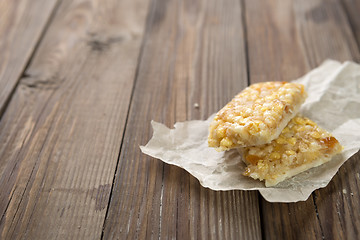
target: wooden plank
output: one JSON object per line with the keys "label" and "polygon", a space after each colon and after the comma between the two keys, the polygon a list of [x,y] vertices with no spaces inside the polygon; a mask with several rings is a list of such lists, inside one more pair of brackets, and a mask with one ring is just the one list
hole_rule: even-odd
{"label": "wooden plank", "polygon": [[19,79],[35,48],[56,5],[57,0],[38,0],[34,1],[30,0],[21,0],[17,1],[2,1],[0,4],[0,54],[1,52],[0,61],[0,118],[12,93]]}
{"label": "wooden plank", "polygon": [[360,169],[359,164],[360,158],[360,154],[358,153],[351,158],[343,165],[338,173],[326,188],[316,191],[314,195],[321,223],[324,230],[324,239],[357,239],[360,232],[360,218],[359,214],[360,204],[360,191],[359,187],[360,183]]}
{"label": "wooden plank", "polygon": [[139,145],[145,145],[152,135],[150,120],[161,122],[171,127],[175,122],[193,119],[205,119],[220,108],[238,92],[247,85],[246,56],[245,51],[242,18],[242,9],[238,0],[221,1],[212,0],[195,1],[157,0],[153,2],[137,80],[121,153],[109,209],[104,228],[104,239],[175,239],[259,239],[261,234],[258,205],[258,194],[254,192],[235,191],[217,192],[201,187],[198,181],[185,171],[146,156],[140,152]]}
{"label": "wooden plank", "polygon": [[[360,0],[342,0],[343,5],[347,15],[348,19],[349,22],[353,32],[359,48],[360,48],[360,16],[359,12],[360,8]],[[359,62],[360,60],[360,59],[354,59]]]}
{"label": "wooden plank", "polygon": [[325,59],[329,58],[341,61],[356,59],[359,55],[359,51],[354,38],[345,13],[341,5],[338,0],[332,0],[325,2],[319,0],[313,1],[305,1],[303,2],[294,0],[294,9],[297,25],[297,31],[299,32],[303,49],[310,67],[313,68],[322,63]]}
{"label": "wooden plank", "polygon": [[[337,1],[303,1],[297,0],[279,1],[254,1],[246,0],[245,7],[247,24],[248,34],[249,73],[251,82],[270,80],[290,80],[295,79],[318,65],[328,57],[342,61],[357,58],[358,54],[357,48],[344,14]],[[336,195],[342,196],[342,188],[338,187],[335,193],[329,194],[332,184],[340,185],[336,177],[327,188],[318,191],[305,202],[290,204],[271,204],[262,199],[261,204],[262,223],[265,239],[317,239],[325,237],[325,239],[342,239],[341,236],[346,236],[350,240],[358,226],[350,220],[357,222],[359,216],[350,216],[348,211],[338,211],[342,214],[347,214],[349,218],[328,218],[329,214],[335,217],[336,209],[335,202],[348,208],[360,209],[358,204],[347,199],[335,196]],[[355,176],[357,170],[348,168],[351,160],[342,169],[338,175],[347,188],[354,193],[356,181],[350,179],[341,172],[347,169]],[[351,232],[343,226],[350,226],[354,230]],[[328,199],[327,203],[318,200]]]}
{"label": "wooden plank", "polygon": [[[306,72],[309,68],[301,46],[300,38],[299,34],[296,30],[296,25],[291,1],[276,1],[246,0],[245,4],[246,20],[248,32],[249,75],[251,83],[266,81],[290,81],[296,79]],[[261,200],[261,220],[265,239],[320,239],[322,235],[321,228],[316,216],[315,207],[311,198],[305,202],[290,204],[269,203],[265,200]],[[298,229],[296,226],[307,226]]]}
{"label": "wooden plank", "polygon": [[[360,54],[347,19],[346,14],[339,1],[334,0],[326,2],[316,1],[299,1],[295,2],[294,7],[298,24],[298,28],[302,35],[304,49],[308,49],[306,56],[311,68],[315,67],[321,63],[325,58],[332,58],[340,61],[360,59]],[[359,191],[358,185],[359,181],[358,175],[360,168],[357,163],[360,157],[359,153],[343,165],[337,175],[330,183],[328,187],[316,191],[314,195],[314,200],[322,230],[324,239],[356,239],[360,230],[360,216],[358,212],[360,208]]]}
{"label": "wooden plank", "polygon": [[62,2],[33,60],[15,93],[0,123],[0,216],[1,239],[100,239],[112,184],[131,96],[137,63],[143,36],[148,2],[131,0],[115,1],[62,1]]}

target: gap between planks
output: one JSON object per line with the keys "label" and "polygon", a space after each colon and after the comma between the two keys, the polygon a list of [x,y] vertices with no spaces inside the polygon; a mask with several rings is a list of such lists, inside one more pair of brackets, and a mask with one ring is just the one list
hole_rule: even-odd
{"label": "gap between planks", "polygon": [[[43,127],[47,130],[43,140],[44,141],[40,147],[40,155],[34,156],[27,159],[28,160],[31,159],[36,162],[28,168],[29,178],[23,179],[26,187],[23,190],[22,192],[27,192],[26,198],[30,196],[33,205],[26,206],[29,199],[26,199],[24,197],[21,197],[21,192],[18,191],[16,182],[12,190],[12,194],[18,193],[17,200],[21,201],[17,203],[13,203],[14,198],[13,197],[14,195],[11,195],[9,202],[9,204],[11,203],[14,211],[9,215],[9,219],[6,219],[11,221],[11,214],[14,213],[13,217],[16,220],[13,222],[13,225],[18,225],[18,222],[20,226],[11,226],[10,232],[14,227],[16,229],[26,229],[26,233],[20,231],[14,231],[9,233],[9,232],[3,232],[4,235],[10,235],[15,233],[21,235],[22,234],[34,233],[37,230],[37,234],[47,234],[49,235],[59,233],[57,231],[49,232],[55,229],[40,228],[36,225],[38,221],[32,221],[31,224],[38,228],[27,229],[29,225],[30,219],[33,219],[33,214],[35,210],[36,216],[41,216],[43,213],[42,209],[39,209],[37,204],[38,199],[40,196],[39,194],[43,187],[41,187],[41,184],[44,183],[44,178],[46,185],[52,186],[54,179],[50,179],[53,178],[52,173],[55,177],[59,172],[48,173],[47,164],[50,164],[49,160],[46,155],[44,156],[42,149],[45,148],[45,144],[48,144],[47,140],[51,141],[48,143],[59,150],[58,146],[61,145],[62,148],[60,150],[63,150],[63,144],[59,144],[59,141],[66,142],[64,138],[65,133],[63,133],[62,139],[59,140],[58,136],[53,136],[57,134],[61,135],[61,131],[64,124],[69,122],[63,118],[67,118],[61,115],[58,111],[58,105],[53,102],[60,99],[66,105],[63,108],[70,106],[67,112],[69,114],[74,107],[64,100],[68,98],[62,98],[61,92],[59,92],[62,89],[69,90],[69,91],[64,92],[65,97],[70,97],[71,100],[75,100],[75,103],[82,104],[83,107],[89,106],[80,101],[78,101],[80,97],[77,98],[73,96],[79,96],[75,94],[75,95],[71,95],[74,94],[74,91],[79,89],[77,89],[76,83],[74,87],[74,84],[69,84],[69,82],[64,82],[67,83],[65,87],[63,82],[58,83],[58,85],[52,88],[48,89],[46,87],[40,84],[43,84],[43,82],[39,81],[38,82],[35,81],[33,88],[28,84],[28,79],[21,79],[25,81],[24,84],[20,84],[15,93],[14,96],[15,99],[10,100],[10,106],[6,111],[2,122],[4,124],[9,123],[9,125],[13,122],[10,119],[12,114],[18,114],[16,108],[18,107],[16,101],[19,101],[21,103],[20,106],[25,112],[31,112],[33,107],[36,108],[36,107],[32,106],[32,102],[29,103],[30,105],[29,108],[23,107],[21,104],[26,105],[26,102],[22,103],[21,94],[24,94],[22,91],[36,93],[31,95],[34,98],[41,101],[41,100],[45,101],[45,106],[40,105],[41,108],[34,113],[32,112],[31,114],[35,115],[36,122],[30,133],[30,137],[32,139],[32,143],[36,142],[38,139],[33,139],[38,132],[35,131],[40,131],[38,128],[41,124],[44,124],[44,120],[46,126]],[[145,20],[146,15],[142,18],[139,19],[139,16],[132,16],[129,14],[130,19],[125,20],[130,20],[130,23],[126,21],[120,21],[125,19],[121,19],[122,16],[119,13],[114,16],[119,17],[120,16],[120,20],[118,19],[118,25],[115,26],[118,28],[120,26],[126,31],[131,31],[133,26],[135,31],[134,35],[131,35],[129,39],[123,39],[124,41],[121,40],[121,44],[119,40],[118,44],[111,45],[112,48],[112,52],[106,51],[106,49],[102,52],[101,56],[97,51],[101,51],[97,49],[90,49],[89,43],[80,39],[81,41],[74,42],[79,44],[75,46],[79,47],[75,49],[82,52],[81,53],[89,54],[92,60],[85,63],[89,64],[89,67],[92,67],[92,69],[89,69],[90,76],[88,75],[88,71],[84,71],[82,73],[83,78],[87,78],[91,79],[91,77],[95,79],[95,81],[87,81],[85,85],[94,84],[90,86],[97,86],[98,87],[103,85],[98,84],[97,76],[91,75],[95,71],[91,71],[94,67],[90,64],[94,62],[94,59],[110,60],[114,60],[113,54],[110,54],[111,52],[117,53],[119,50],[121,54],[116,56],[115,62],[107,65],[105,67],[104,64],[97,64],[98,69],[112,70],[115,72],[119,71],[119,66],[114,69],[114,64],[119,64],[119,62],[125,65],[126,69],[123,72],[125,76],[122,77],[117,76],[116,80],[114,80],[114,76],[110,76],[105,74],[106,72],[100,72],[105,75],[103,76],[104,80],[104,88],[100,88],[101,89],[108,90],[106,91],[107,94],[114,94],[114,88],[121,87],[125,83],[130,84],[125,81],[126,75],[131,75],[131,80],[134,80],[132,75],[136,72],[136,61],[138,56],[138,51],[141,46],[141,35],[143,33],[142,30],[140,33],[136,32],[138,24],[141,29],[142,25],[142,20]],[[55,21],[56,23],[51,23],[52,27],[47,32],[45,32],[44,42],[41,42],[39,48],[37,50],[36,56],[33,57],[34,61],[31,62],[29,68],[33,70],[35,64],[35,69],[36,67],[43,70],[47,70],[46,65],[38,65],[41,60],[43,60],[50,56],[48,54],[52,53],[54,43],[58,43],[59,41],[65,40],[65,43],[69,43],[66,41],[69,39],[73,41],[71,43],[74,43],[73,39],[79,40],[76,30],[79,30],[81,35],[81,30],[84,30],[83,27],[87,27],[88,25],[82,24],[83,22],[80,22],[79,25],[75,25],[75,27],[79,27],[73,31],[68,31],[68,35],[61,32],[60,33],[56,31],[67,30],[67,21],[72,21],[74,18],[79,17],[81,21],[82,19],[89,20],[89,18],[85,18],[91,16],[91,11],[87,11],[92,8],[91,2],[82,1],[80,5],[79,2],[62,1],[63,4],[59,8],[61,8],[61,14],[59,9],[59,14],[56,13]],[[89,220],[83,220],[78,218],[74,220],[89,221],[84,223],[84,227],[87,224],[93,227],[89,227],[88,230],[84,229],[77,229],[73,232],[69,230],[70,228],[67,229],[68,231],[67,234],[73,236],[82,232],[81,234],[85,234],[90,232],[96,232],[97,228],[100,227],[99,237],[101,236],[101,228],[104,218],[101,219],[101,224],[94,226],[94,223],[97,222],[99,216],[104,213],[104,216],[106,211],[102,211],[100,215],[96,212],[101,211],[98,208],[102,208],[96,205],[98,198],[95,203],[95,209],[88,209],[87,212],[89,212]],[[60,57],[64,57],[59,59],[55,59],[59,65],[56,65],[55,67],[62,67],[65,64],[64,62],[73,60],[79,65],[70,69],[75,70],[75,73],[84,69],[81,61],[83,58],[80,59],[76,57],[83,54],[69,54],[64,56],[62,55]],[[126,102],[128,99],[124,99],[125,97],[121,97],[121,92],[111,96],[120,96],[115,98],[115,100],[110,107],[99,109],[105,112],[110,113],[104,110],[118,110],[118,112],[124,112],[124,117],[128,110],[128,106],[126,103],[123,104],[126,105],[126,110],[124,107],[123,111],[122,111],[121,104],[119,103]],[[73,192],[74,198],[72,200],[75,200],[72,202],[69,201],[69,204],[76,205],[77,200],[92,201],[93,199],[89,200],[89,197],[92,197],[93,192],[97,189],[91,189],[91,183],[85,183],[89,185],[89,192],[83,191],[81,189],[78,191],[81,195],[75,194],[76,192]],[[115,133],[109,133],[109,136],[104,139],[106,142],[114,140],[113,136],[116,132],[120,132],[121,127],[116,127],[117,125],[122,125],[122,124],[117,124],[110,117],[114,117],[119,120],[115,120],[119,123],[120,120],[118,113],[115,113],[107,117],[111,120],[110,125],[113,124],[112,132],[115,131]],[[68,224],[61,221],[56,217],[56,212],[52,218],[50,218],[50,221],[44,222],[43,223],[50,224],[54,224],[55,221],[58,221],[63,225],[57,225],[58,228],[62,227],[64,229],[64,226]],[[76,179],[70,179],[70,181],[74,180],[75,186],[79,181],[82,181],[83,174],[79,174],[77,170],[74,170],[76,172],[71,176]],[[36,175],[39,174],[38,169],[39,167],[45,167],[45,172],[41,172],[41,174],[45,174],[38,179],[34,172],[37,172]],[[133,9],[131,11],[135,11],[135,7],[138,12],[139,6],[134,6],[132,1],[126,1],[124,4],[129,4]],[[56,160],[56,156],[53,156],[55,154],[53,148],[49,148],[49,156],[52,156],[52,160]],[[106,170],[106,165],[109,168],[110,162],[105,163],[103,171],[98,170],[101,178],[104,172],[104,169]],[[82,130],[86,130],[86,129],[82,129],[82,126],[78,126],[79,128],[78,130],[72,128],[68,130],[70,131],[70,136],[74,130],[82,132]],[[64,189],[65,193],[61,193],[62,189],[59,189],[59,196],[64,200],[64,196],[69,194],[66,194],[66,188]],[[94,110],[96,106],[91,106],[91,108],[79,113],[87,114],[90,110]],[[69,177],[66,172],[64,182],[63,182],[66,186],[71,187],[71,186],[66,185],[68,182]],[[71,80],[75,81],[79,75],[69,75],[66,76],[72,79]],[[50,207],[51,209],[48,209],[48,211],[56,211],[53,207],[57,207],[57,205],[54,206],[54,197],[52,202],[50,202],[53,207]],[[108,194],[104,191],[108,191],[106,189],[99,193],[101,189],[97,193],[96,198],[99,194],[102,196]],[[42,200],[43,204],[46,199],[50,197],[49,194],[45,192],[45,198],[40,199]],[[104,159],[107,156],[113,154],[111,152],[112,149],[107,149],[108,154],[104,155]],[[27,151],[27,148],[25,150],[21,147],[19,152],[22,152],[22,157],[25,155],[24,152]],[[134,60],[134,72],[125,74],[126,72],[132,71],[132,63]],[[103,100],[114,100],[114,99],[103,96]],[[140,5],[144,8],[147,6],[142,1]],[[54,126],[54,120],[57,124],[60,122],[61,126]],[[116,10],[121,11],[122,8],[119,5],[116,5],[118,8]],[[114,86],[113,89],[109,89],[110,87],[105,87],[107,83],[109,86]],[[93,100],[96,99],[97,93],[89,96],[94,96]],[[45,112],[44,108],[49,111],[49,108],[53,108],[50,112]],[[129,48],[128,52],[123,53],[126,47]],[[67,75],[67,71],[58,71]],[[95,118],[100,116],[101,114],[99,110],[99,114],[95,115]],[[46,121],[48,117],[52,120],[47,123]],[[85,116],[83,120],[92,119]],[[113,158],[116,165],[117,156]],[[84,168],[85,171],[92,169],[87,167]],[[24,216],[29,219],[29,221],[26,222],[26,219],[23,219]],[[89,160],[91,160],[90,158],[85,160],[87,160],[87,165],[89,165]],[[114,152],[116,148],[116,151],[118,146],[109,146],[114,147]],[[53,99],[54,93],[56,93],[56,99]],[[101,132],[96,137],[98,138],[101,137]],[[109,31],[108,34],[114,34],[114,32]],[[82,97],[84,95],[83,91],[80,91]],[[53,128],[56,128],[57,132],[54,133]],[[106,179],[100,180],[100,184],[102,183],[102,181],[106,181]],[[26,135],[23,142],[28,139]],[[28,190],[29,188],[28,185],[31,185],[31,190]],[[62,82],[64,79],[56,79]],[[5,212],[8,213],[8,205]],[[112,10],[113,8],[110,8],[104,10]],[[92,168],[99,167],[98,164]],[[53,194],[51,187],[49,191]],[[44,208],[49,207],[47,203]],[[94,221],[91,217],[95,215]],[[102,18],[105,21],[110,19]],[[79,154],[74,153],[78,158]],[[72,51],[71,46],[64,46],[69,47]],[[51,47],[51,49],[47,49],[46,47]],[[106,56],[110,58],[103,59]],[[92,125],[93,127],[97,127],[97,125]],[[102,130],[108,130],[109,128],[106,128]],[[34,191],[34,194],[28,194]],[[17,213],[21,211],[20,216]],[[129,99],[131,90],[129,91]],[[89,141],[89,143],[93,143],[93,141]],[[15,158],[19,158],[19,154]],[[40,223],[42,219],[38,219]],[[75,226],[67,226],[71,228]],[[56,25],[55,30],[53,25]],[[54,115],[59,116],[54,118]],[[115,177],[113,175],[108,177]],[[100,10],[103,5],[100,6]],[[63,17],[65,15],[67,19]],[[132,60],[128,60],[126,57]],[[41,80],[41,79],[35,79],[35,80]],[[79,94],[79,91],[75,92]],[[115,105],[115,109],[112,106]],[[73,150],[72,146],[70,150]],[[51,167],[54,168],[54,164]],[[70,212],[67,209],[66,212]],[[110,66],[113,68],[109,69]],[[18,178],[25,177],[21,176]],[[104,125],[109,125],[105,123]],[[74,127],[75,125],[69,127]],[[77,144],[79,148],[79,143]],[[34,186],[36,182],[36,187]],[[72,213],[67,213],[71,215]],[[124,14],[125,17],[127,14]],[[52,134],[51,137],[49,134]],[[23,193],[22,196],[25,196]],[[109,200],[106,198],[106,201]],[[55,203],[58,202],[55,200]],[[78,209],[75,210],[78,212]],[[117,3],[115,1],[113,3]],[[127,7],[122,5],[123,7]],[[135,55],[133,57],[130,56]],[[55,69],[55,71],[59,69]],[[133,86],[131,85],[131,89]],[[46,101],[50,99],[50,101]],[[21,115],[17,117],[21,117]],[[34,145],[30,145],[30,147]],[[103,178],[107,178],[107,176]],[[38,189],[36,187],[40,187]],[[56,90],[60,89],[59,91]],[[114,141],[117,142],[118,140]],[[99,188],[102,186],[100,185]],[[76,188],[77,186],[73,187]],[[73,3],[73,5],[70,4]],[[99,106],[96,107],[99,108]],[[73,122],[75,124],[76,122]],[[96,124],[96,122],[93,123]],[[16,123],[13,124],[16,125]],[[3,134],[6,135],[6,133]],[[115,171],[112,172],[115,173]],[[74,189],[76,191],[77,189]],[[86,194],[86,196],[83,195]],[[33,207],[33,209],[30,208]]]}
{"label": "gap between planks", "polygon": [[[20,79],[24,76],[24,73],[28,67],[36,51],[48,28],[50,23],[52,20],[61,1],[62,0],[55,0],[54,6],[53,7],[50,11],[49,15],[45,21],[43,28],[41,29],[38,37],[34,43],[33,47],[30,46],[31,51],[27,60],[25,60],[24,65],[19,71],[19,72],[18,76],[16,80],[13,80],[14,82],[11,90],[9,90],[8,95],[4,96],[4,100],[0,103],[0,122],[2,118],[2,117],[12,98],[19,84]],[[7,81],[12,82],[11,78],[10,81],[8,79]]]}
{"label": "gap between planks", "polygon": [[[134,78],[134,82],[132,87],[131,92],[129,103],[124,124],[124,128],[122,136],[121,143],[119,147],[119,151],[116,164],[114,169],[118,169],[118,167],[120,159],[121,151],[123,146],[125,134],[126,133],[129,116],[130,111],[133,100],[134,93],[137,80],[139,73],[140,62],[143,54],[144,48],[144,44],[148,33],[149,23],[152,19],[149,17],[153,16],[153,12],[155,8],[151,6],[156,5],[152,3],[157,1],[155,0],[151,0],[151,1],[148,6],[145,28],[140,48],[139,54],[137,58],[136,70],[135,73]],[[115,170],[113,180],[111,185],[110,192],[106,209],[106,211],[102,226],[102,230],[101,234],[100,239],[104,239],[104,232],[107,218],[110,206],[110,204],[115,183],[116,176],[116,172]]]}

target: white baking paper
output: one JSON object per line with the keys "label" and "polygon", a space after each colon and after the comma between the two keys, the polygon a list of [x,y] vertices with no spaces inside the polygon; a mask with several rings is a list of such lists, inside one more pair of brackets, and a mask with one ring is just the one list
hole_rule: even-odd
{"label": "white baking paper", "polygon": [[207,146],[207,138],[209,125],[214,115],[210,116],[207,121],[191,121],[175,123],[175,129],[170,129],[162,124],[152,121],[153,136],[146,146],[140,146],[143,153],[173,165],[183,168],[199,180],[202,186],[215,190],[259,190],[263,197],[270,202],[290,202],[305,201],[314,190],[325,187],[336,173],[343,163],[359,150],[360,146],[360,65],[350,62],[340,63],[336,61],[327,60],[319,67],[313,70],[303,77],[295,81],[304,84],[309,96],[302,107],[301,113],[316,122],[323,128],[331,132],[344,147],[344,151],[325,164],[302,173],[279,184],[275,187],[266,188],[264,183],[242,175],[245,165],[237,151],[218,152],[214,149]]}

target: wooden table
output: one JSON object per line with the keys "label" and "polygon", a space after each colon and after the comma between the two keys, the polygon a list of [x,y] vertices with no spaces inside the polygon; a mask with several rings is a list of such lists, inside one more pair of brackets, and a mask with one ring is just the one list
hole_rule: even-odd
{"label": "wooden table", "polygon": [[306,202],[287,204],[268,203],[255,191],[235,191],[217,192],[201,187],[198,181],[183,170],[163,163],[141,153],[138,146],[146,144],[152,134],[150,121],[154,120],[172,126],[175,122],[206,118],[219,109],[248,84],[263,81],[288,81],[298,78],[327,59],[360,61],[360,0],[354,0],[160,0],[2,0],[0,4],[0,221],[1,239],[277,239],[358,239],[360,232],[360,154],[356,154],[345,164],[326,188],[315,191]]}

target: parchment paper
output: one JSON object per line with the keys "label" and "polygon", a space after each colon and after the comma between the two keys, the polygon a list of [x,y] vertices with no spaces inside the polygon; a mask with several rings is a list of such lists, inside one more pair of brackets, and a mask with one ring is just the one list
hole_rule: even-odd
{"label": "parchment paper", "polygon": [[202,186],[215,190],[259,190],[263,197],[270,202],[290,202],[305,201],[314,190],[325,187],[336,173],[343,163],[359,150],[360,146],[360,65],[350,62],[340,63],[336,61],[327,60],[319,67],[313,70],[303,77],[295,81],[304,84],[309,96],[301,109],[301,114],[308,117],[333,134],[344,147],[344,151],[325,164],[302,173],[271,188],[266,188],[264,183],[242,175],[245,165],[237,151],[218,152],[214,149],[207,146],[208,127],[214,115],[210,116],[206,121],[193,121],[175,123],[175,129],[170,129],[162,124],[152,121],[153,136],[146,146],[140,146],[143,153],[173,165],[183,168],[199,180]]}

